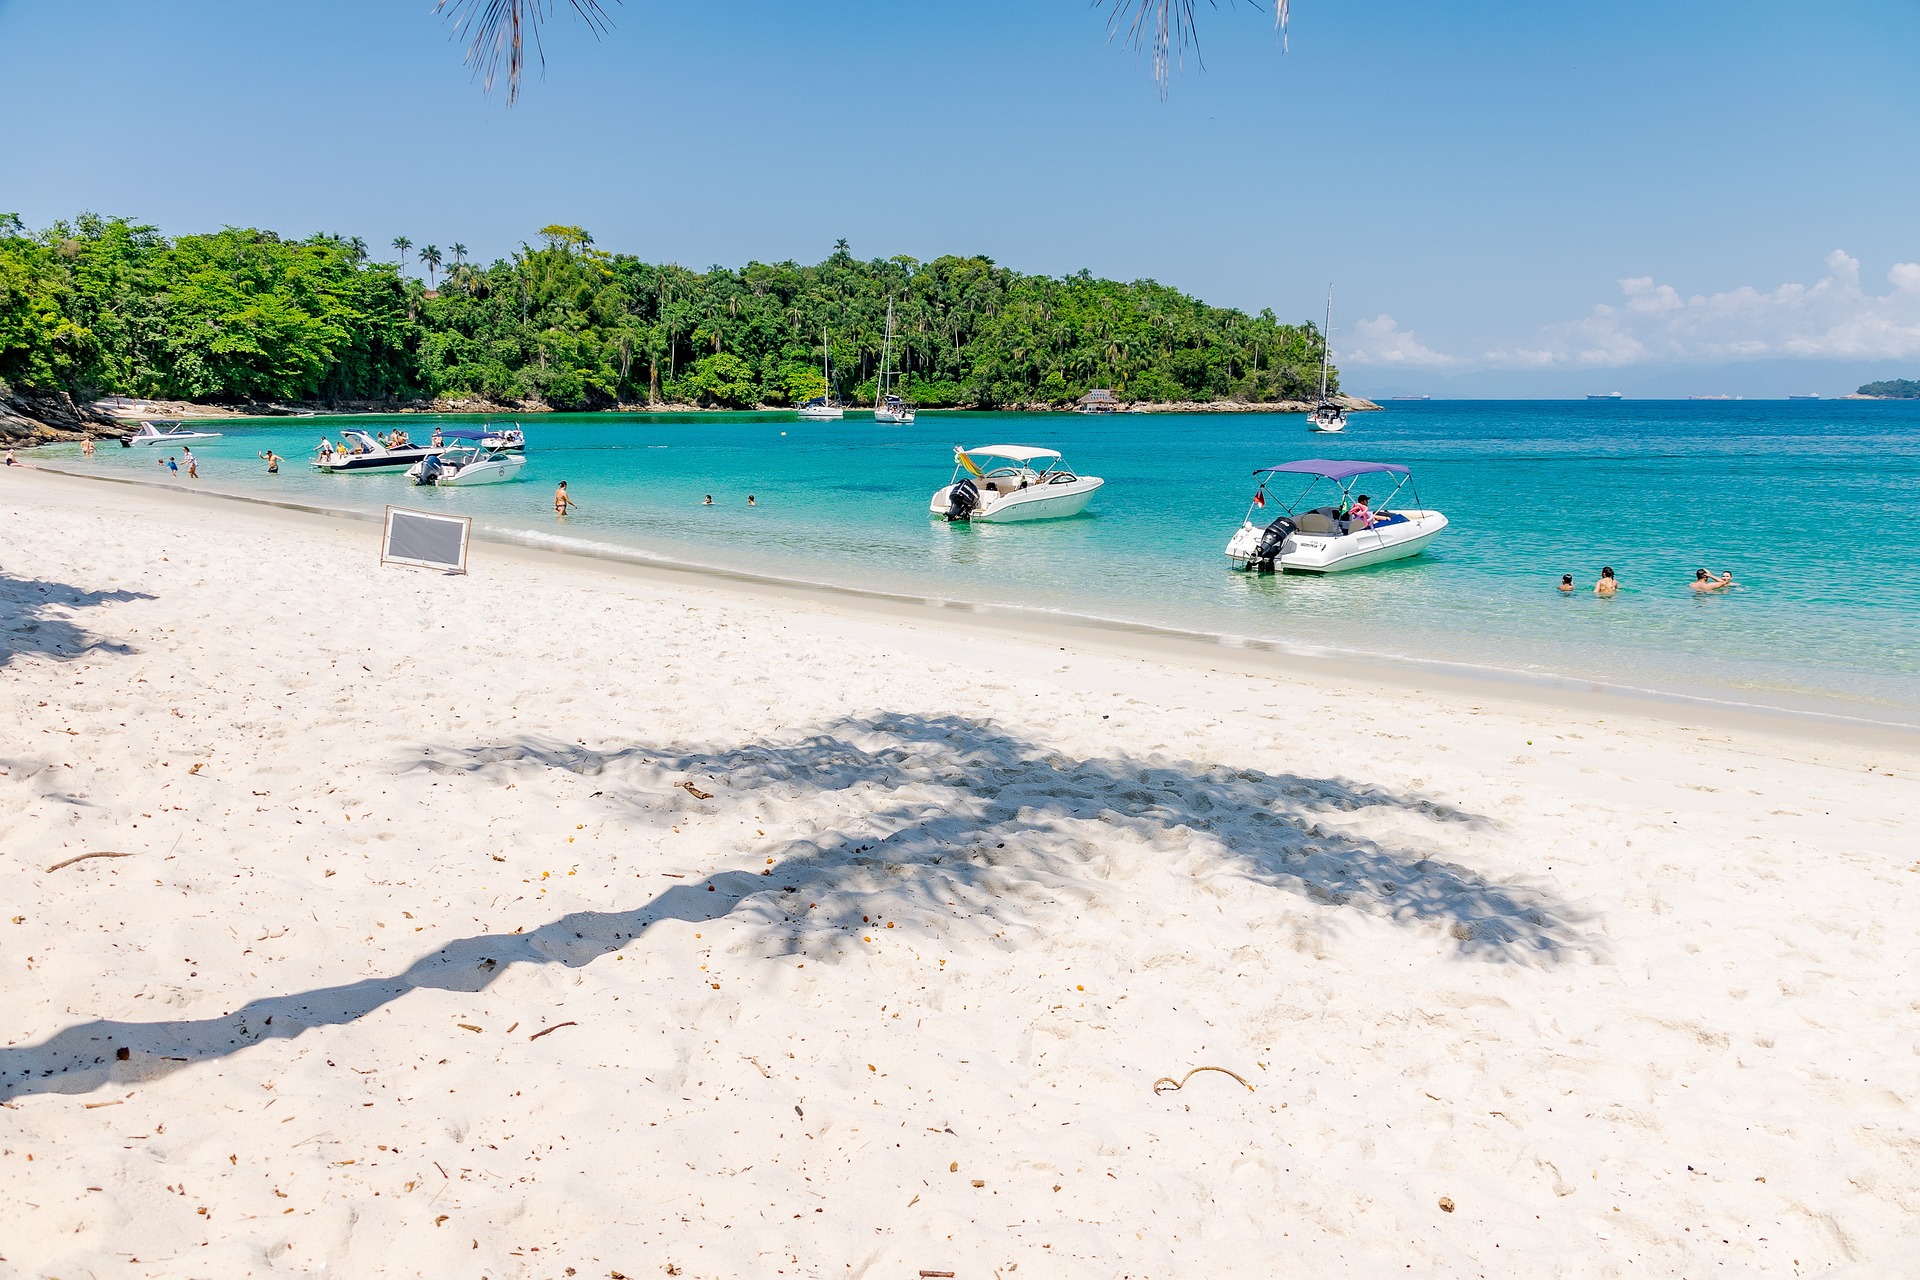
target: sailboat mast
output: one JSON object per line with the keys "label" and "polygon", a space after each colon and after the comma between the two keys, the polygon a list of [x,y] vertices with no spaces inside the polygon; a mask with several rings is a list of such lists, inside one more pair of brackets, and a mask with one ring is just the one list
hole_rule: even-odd
{"label": "sailboat mast", "polygon": [[1330,325],[1332,286],[1330,283],[1327,297],[1326,318],[1323,327],[1323,363],[1319,397],[1320,402],[1325,403],[1327,399],[1328,376],[1330,357]]}

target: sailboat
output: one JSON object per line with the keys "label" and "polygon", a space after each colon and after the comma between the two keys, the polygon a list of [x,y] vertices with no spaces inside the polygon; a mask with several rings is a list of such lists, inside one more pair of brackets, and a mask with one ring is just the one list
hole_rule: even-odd
{"label": "sailboat", "polygon": [[832,386],[829,359],[828,332],[823,326],[823,376],[827,389],[827,394],[807,401],[797,408],[797,416],[802,420],[812,420],[819,421],[843,419],[845,410],[833,397],[831,392]]}
{"label": "sailboat", "polygon": [[916,420],[916,410],[890,389],[890,350],[894,324],[893,302],[890,298],[879,383],[873,419],[880,424],[911,425]]}
{"label": "sailboat", "polygon": [[1330,332],[1332,287],[1330,283],[1327,298],[1326,321],[1322,331],[1323,359],[1318,402],[1308,417],[1308,430],[1319,433],[1339,433],[1345,430],[1347,423],[1346,411],[1328,398],[1330,358]]}

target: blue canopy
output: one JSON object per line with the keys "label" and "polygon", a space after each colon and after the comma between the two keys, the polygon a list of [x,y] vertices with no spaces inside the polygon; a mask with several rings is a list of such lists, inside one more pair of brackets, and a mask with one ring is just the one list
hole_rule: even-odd
{"label": "blue canopy", "polygon": [[1257,470],[1252,474],[1288,473],[1313,475],[1336,481],[1344,480],[1360,475],[1376,473],[1410,474],[1410,469],[1404,465],[1375,462],[1308,459]]}

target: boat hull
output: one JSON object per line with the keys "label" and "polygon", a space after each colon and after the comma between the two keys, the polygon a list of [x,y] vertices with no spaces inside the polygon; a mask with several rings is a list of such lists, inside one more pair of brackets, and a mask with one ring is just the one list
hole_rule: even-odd
{"label": "boat hull", "polygon": [[903,425],[912,425],[915,420],[915,415],[912,411],[900,412],[878,408],[874,413],[874,421],[880,424]]}
{"label": "boat hull", "polygon": [[[981,492],[982,506],[969,515],[968,521],[974,523],[1010,523],[1065,518],[1078,515],[1085,511],[1095,493],[1104,483],[1103,478],[1083,476],[1064,484],[1039,485],[1002,494],[985,491]],[[929,509],[931,514],[944,518],[949,508],[952,485],[934,493]]]}
{"label": "boat hull", "polygon": [[389,451],[373,455],[330,455],[327,460],[315,460],[310,464],[317,469],[328,472],[352,472],[403,469],[412,467],[428,456],[435,455],[443,451],[428,448]]}
{"label": "boat hull", "polygon": [[844,408],[811,409],[803,408],[797,411],[797,416],[800,420],[819,421],[838,420],[844,418]]}
{"label": "boat hull", "polygon": [[[1276,571],[1323,574],[1357,569],[1417,556],[1448,527],[1447,517],[1436,511],[1398,511],[1406,520],[1342,534],[1296,533],[1289,535],[1272,567]],[[1244,570],[1260,568],[1253,558],[1265,529],[1249,520],[1231,538],[1225,553],[1232,568]]]}

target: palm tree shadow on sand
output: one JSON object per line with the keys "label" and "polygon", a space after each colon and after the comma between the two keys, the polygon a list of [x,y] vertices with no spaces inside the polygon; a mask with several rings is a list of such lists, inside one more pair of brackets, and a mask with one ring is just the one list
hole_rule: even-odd
{"label": "palm tree shadow on sand", "polygon": [[[496,786],[514,772],[557,769],[609,779],[611,802],[658,819],[691,810],[731,817],[775,794],[844,793],[854,833],[830,832],[780,848],[761,872],[725,871],[663,891],[630,910],[571,912],[525,933],[476,935],[440,946],[397,974],[255,1000],[220,1018],[150,1022],[102,1020],[75,1025],[36,1045],[0,1049],[0,1100],[25,1093],[83,1093],[106,1083],[152,1079],[198,1061],[222,1058],[264,1039],[296,1037],[310,1027],[348,1024],[417,988],[480,992],[515,963],[582,966],[621,949],[663,919],[700,923],[741,911],[781,950],[830,951],[851,945],[864,920],[911,911],[935,917],[944,932],[996,932],[1039,903],[1099,893],[1101,845],[1119,830],[1179,859],[1191,875],[1230,875],[1316,904],[1441,931],[1466,959],[1539,964],[1602,951],[1579,912],[1542,887],[1492,882],[1465,867],[1328,829],[1322,821],[1336,813],[1386,806],[1440,823],[1487,827],[1488,821],[1427,799],[1329,779],[1124,756],[1074,759],[966,717],[888,714],[839,721],[796,743],[708,750],[638,744],[609,751],[529,738],[485,747],[427,748],[409,765]],[[681,788],[689,781],[712,788],[704,799]]]}
{"label": "palm tree shadow on sand", "polygon": [[69,619],[52,612],[84,609],[111,603],[155,599],[151,594],[129,590],[90,591],[65,583],[18,577],[0,570],[0,670],[28,653],[69,660],[98,650],[125,655],[133,652],[130,646],[99,639]]}

